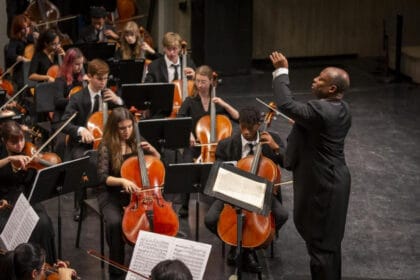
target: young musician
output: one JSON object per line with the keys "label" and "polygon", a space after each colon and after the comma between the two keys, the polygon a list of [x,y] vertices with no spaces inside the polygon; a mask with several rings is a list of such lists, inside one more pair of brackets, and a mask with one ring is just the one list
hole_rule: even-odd
{"label": "young musician", "polygon": [[294,223],[299,233],[305,241],[310,258],[310,267],[312,279],[341,279],[341,243],[344,235],[350,191],[351,177],[345,160],[344,149],[345,138],[351,126],[351,115],[348,104],[343,100],[344,94],[350,84],[349,74],[342,69],[334,67],[328,67],[322,70],[320,74],[313,79],[312,92],[316,98],[305,103],[295,101],[289,88],[288,61],[284,55],[278,52],[274,52],[269,56],[275,69],[273,73],[273,81],[274,95],[278,108],[286,115],[294,119],[295,123],[288,139],[287,155],[285,163],[286,168],[293,171],[294,189]]}
{"label": "young musician", "polygon": [[35,47],[35,53],[31,61],[29,72],[29,80],[40,82],[54,82],[55,78],[51,76],[47,75],[48,70],[52,65],[56,64],[58,65],[59,60],[58,56],[64,56],[65,52],[61,46],[59,37],[55,30],[49,29],[40,34]]}
{"label": "young musician", "polygon": [[149,44],[151,40],[150,36],[146,37],[146,32],[144,32],[142,39],[141,36],[138,25],[133,21],[130,21],[125,24],[120,37],[120,45],[115,54],[115,58],[118,60],[125,60],[146,58],[152,60],[158,57],[159,55]]}
{"label": "young musician", "polygon": [[[84,62],[84,57],[81,51],[77,48],[69,48],[66,52],[59,70],[57,78],[55,80],[55,84],[58,86],[54,96],[54,106],[55,108],[52,121],[52,126],[53,130],[59,127],[60,121],[69,100],[69,96],[70,92],[74,93],[83,89],[83,82],[87,77],[83,68]],[[60,157],[64,158],[64,138],[62,133],[60,133],[55,140],[55,144],[54,151],[60,155]]]}
{"label": "young musician", "polygon": [[[24,133],[18,123],[9,120],[2,123],[0,133],[1,137],[0,150],[0,199],[13,206],[21,193],[28,195],[36,174],[35,169],[25,169],[29,161],[30,157],[24,154],[25,142]],[[39,220],[30,238],[30,242],[37,243],[47,252],[47,261],[52,262],[56,259],[53,226],[51,220],[42,204],[36,204],[33,207],[40,219]],[[8,217],[8,213],[4,208],[0,212],[2,216],[3,223],[7,222]]]}
{"label": "young musician", "polygon": [[[70,138],[67,144],[67,150],[69,154],[66,158],[76,159],[82,157],[86,151],[92,149],[94,140],[93,133],[87,127],[87,123],[90,116],[94,113],[102,110],[104,101],[108,103],[110,109],[123,104],[123,100],[111,90],[106,88],[109,72],[109,66],[105,61],[98,59],[94,59],[88,63],[88,68],[87,72],[89,83],[83,90],[76,93],[70,98],[61,120],[64,121],[71,117],[77,111],[77,116],[63,130],[64,133],[68,134]],[[79,210],[76,206],[74,217],[76,221],[79,219]],[[76,203],[81,199],[77,196],[81,195],[80,190],[76,190]]]}
{"label": "young musician", "polygon": [[73,269],[68,268],[66,263],[62,261],[57,262],[57,267],[47,268],[46,261],[46,255],[44,250],[36,244],[28,243],[22,243],[16,247],[13,251],[9,251],[0,257],[0,272],[4,279],[29,280],[46,279],[52,273],[56,273],[50,278],[61,280],[70,280],[77,275]]}
{"label": "young musician", "polygon": [[[240,110],[239,117],[240,131],[228,138],[221,140],[218,144],[216,150],[216,159],[223,161],[237,161],[256,151],[256,145],[262,142],[262,155],[268,158],[278,165],[283,166],[284,144],[278,135],[272,132],[263,131],[259,131],[261,121],[260,113],[255,107],[248,107]],[[274,217],[276,231],[278,231],[288,218],[288,213],[283,207],[281,203],[281,193],[279,189],[277,193],[273,192],[274,196],[272,200],[271,211]],[[217,226],[220,214],[224,206],[224,202],[220,200],[216,200],[211,206],[205,217],[205,224],[208,229],[215,234],[217,234]],[[252,272],[261,272],[261,266],[254,257],[250,250],[243,250],[243,269]],[[234,248],[233,246],[227,258],[229,264],[234,264]]]}
{"label": "young musician", "polygon": [[[99,148],[98,155],[98,176],[100,181],[104,187],[98,198],[100,207],[106,222],[106,230],[107,242],[109,246],[109,259],[124,265],[124,243],[122,229],[122,222],[123,208],[129,204],[130,200],[130,193],[134,193],[140,189],[131,181],[121,177],[120,172],[120,168],[124,161],[131,156],[137,156],[137,148],[134,127],[136,123],[132,114],[126,108],[120,107],[113,110],[109,117],[104,130],[103,139]],[[141,141],[141,146],[145,153],[160,158],[158,151],[146,141]],[[119,279],[123,273],[119,270],[109,265],[110,279]]]}
{"label": "young musician", "polygon": [[[181,68],[181,60],[180,56],[181,48],[181,42],[182,40],[180,35],[176,33],[172,32],[167,32],[164,36],[162,41],[164,49],[164,56],[154,60],[148,67],[148,73],[146,74],[145,81],[147,83],[164,83],[171,82],[174,80],[181,80],[181,74],[180,72]],[[194,77],[194,65],[191,60],[187,60],[187,66],[184,72],[188,77]]]}
{"label": "young musician", "polygon": [[150,280],[192,280],[193,278],[191,273],[188,267],[181,261],[177,259],[172,260],[165,260],[158,263],[151,271]]}
{"label": "young musician", "polygon": [[20,61],[21,63],[17,64],[13,69],[13,73],[12,77],[18,88],[19,89],[24,86],[23,67],[23,62],[30,62],[30,58],[24,56],[25,49],[29,44],[34,44],[39,35],[37,32],[32,32],[31,27],[31,22],[29,18],[22,14],[14,16],[11,26],[10,35],[10,39],[6,51],[6,68],[11,67],[15,62]]}
{"label": "young musician", "polygon": [[[182,104],[177,116],[180,117],[192,117],[192,126],[193,130],[190,136],[190,141],[191,149],[184,149],[183,161],[192,162],[194,157],[199,156],[199,149],[194,148],[196,141],[195,129],[198,121],[202,117],[210,114],[210,108],[211,102],[215,103],[216,110],[216,114],[222,114],[227,116],[231,119],[236,120],[239,118],[239,114],[237,110],[228,103],[218,96],[211,99],[211,94],[213,79],[213,71],[208,65],[204,65],[197,68],[195,72],[195,75],[193,91],[193,95],[186,98]],[[178,214],[182,217],[188,216],[188,198],[181,203],[183,204]]]}
{"label": "young musician", "polygon": [[78,43],[93,43],[108,42],[111,40],[118,41],[119,37],[115,30],[113,26],[106,24],[106,20],[107,12],[104,7],[98,7],[94,6],[90,8],[91,24],[82,29],[79,38]]}

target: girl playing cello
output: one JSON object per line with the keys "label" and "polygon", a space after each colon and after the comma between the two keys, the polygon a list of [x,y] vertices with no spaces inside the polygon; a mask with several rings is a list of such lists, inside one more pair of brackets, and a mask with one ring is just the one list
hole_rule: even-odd
{"label": "girl playing cello", "polygon": [[[98,151],[98,176],[100,181],[104,187],[98,198],[100,207],[106,221],[106,232],[110,255],[109,258],[121,264],[124,264],[124,247],[125,243],[123,239],[122,228],[122,223],[123,207],[129,204],[130,198],[130,193],[136,192],[139,188],[132,182],[120,176],[120,169],[124,160],[137,153],[136,141],[133,128],[136,123],[132,114],[125,108],[120,107],[114,109],[110,115],[105,127],[102,141]],[[141,141],[142,149],[148,154],[160,158],[158,151],[146,141]],[[109,265],[109,271],[110,279],[118,279],[123,272]]]}
{"label": "girl playing cello", "polygon": [[[191,149],[184,149],[183,161],[188,162],[192,162],[194,157],[197,157],[199,153],[194,147],[196,142],[195,128],[200,118],[210,114],[211,103],[215,103],[216,114],[225,115],[236,121],[239,117],[239,114],[237,110],[228,103],[219,97],[214,97],[212,100],[210,93],[212,89],[213,77],[213,71],[208,65],[204,65],[197,68],[195,72],[195,77],[193,91],[193,95],[186,98],[182,104],[177,116],[180,117],[192,117],[192,123],[193,131],[190,137],[190,141]],[[188,198],[182,202],[182,206],[179,213],[182,218],[188,215]]]}

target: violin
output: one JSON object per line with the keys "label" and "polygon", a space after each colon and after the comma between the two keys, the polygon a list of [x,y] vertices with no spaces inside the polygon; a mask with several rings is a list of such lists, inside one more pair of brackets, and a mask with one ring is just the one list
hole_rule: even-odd
{"label": "violin", "polygon": [[173,82],[175,85],[173,101],[173,108],[171,113],[169,117],[175,118],[180,108],[182,103],[186,98],[187,96],[191,96],[193,93],[194,83],[192,80],[188,80],[186,74],[185,76],[184,70],[187,66],[187,42],[182,40],[181,45],[181,54],[182,58],[181,73],[182,80],[174,80]]}
{"label": "violin", "polygon": [[164,184],[165,171],[164,164],[154,156],[144,155],[143,151],[140,145],[140,134],[137,123],[134,126],[137,144],[137,156],[131,157],[124,161],[121,167],[121,176],[135,183],[142,190],[137,193],[132,193],[129,205],[125,206],[122,224],[122,229],[125,239],[132,245],[136,243],[137,237],[140,230],[150,231],[171,236],[175,236],[179,228],[179,222],[178,217],[172,207],[172,203],[165,201],[162,195],[160,187]]}
{"label": "violin", "polygon": [[51,152],[43,152],[45,153],[38,152],[38,150],[34,144],[30,142],[26,142],[24,147],[23,152],[26,156],[33,158],[26,166],[26,168],[32,168],[38,170],[57,164],[62,162],[61,158],[56,154]]}
{"label": "violin", "polygon": [[[270,243],[274,236],[275,227],[274,218],[271,213],[266,217],[249,211],[243,210],[245,217],[242,234],[243,235],[242,246],[246,248],[255,248],[264,246]],[[241,169],[264,178],[272,182],[280,182],[280,170],[274,162],[268,158],[262,155],[262,145],[260,142],[254,155],[250,155],[238,161],[237,167]],[[233,246],[237,246],[237,221],[236,210],[231,206],[226,203],[220,215],[217,229],[220,238],[226,243]],[[262,131],[266,130],[275,112],[271,110],[266,114]],[[269,105],[275,107],[274,102]]]}
{"label": "violin", "polygon": [[232,125],[228,117],[224,115],[216,114],[216,109],[215,104],[212,100],[216,97],[217,75],[216,73],[213,73],[213,85],[211,90],[210,105],[210,115],[206,115],[200,118],[196,125],[195,131],[198,140],[201,144],[201,153],[200,158],[201,162],[215,162],[215,152],[217,147],[217,143],[221,140],[228,137],[232,135]]}

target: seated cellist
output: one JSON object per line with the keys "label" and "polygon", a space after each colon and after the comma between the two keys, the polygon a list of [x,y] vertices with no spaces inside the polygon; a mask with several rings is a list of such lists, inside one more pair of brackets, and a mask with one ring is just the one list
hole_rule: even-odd
{"label": "seated cellist", "polygon": [[[100,207],[106,222],[106,237],[109,248],[109,259],[124,265],[124,248],[125,244],[122,231],[122,224],[123,208],[129,204],[130,200],[130,194],[139,190],[135,183],[120,176],[120,168],[125,159],[137,154],[136,140],[133,127],[136,123],[132,114],[126,108],[120,107],[113,110],[109,117],[104,130],[103,139],[100,145],[98,153],[98,176],[100,181],[103,186],[98,197]],[[147,154],[160,158],[159,152],[151,145],[145,141],[141,141],[141,146],[144,152]],[[122,279],[123,272],[109,265],[109,279]]]}
{"label": "seated cellist", "polygon": [[[255,152],[256,146],[259,142],[263,144],[262,149],[262,154],[278,165],[283,166],[283,161],[284,145],[280,137],[276,133],[259,131],[261,120],[260,112],[255,107],[248,107],[240,110],[239,115],[240,132],[235,133],[230,137],[224,139],[219,142],[216,149],[216,159],[223,161],[237,161]],[[278,231],[288,218],[288,212],[283,207],[281,203],[281,193],[280,189],[272,200],[271,210],[275,221],[275,229]],[[217,234],[217,227],[220,214],[224,206],[224,202],[220,200],[216,200],[211,206],[205,217],[205,224],[208,229],[215,234]],[[243,253],[243,270],[251,272],[261,272],[261,266],[255,258],[250,249],[246,249]],[[229,265],[235,265],[235,247],[232,247],[227,257],[227,261]]]}

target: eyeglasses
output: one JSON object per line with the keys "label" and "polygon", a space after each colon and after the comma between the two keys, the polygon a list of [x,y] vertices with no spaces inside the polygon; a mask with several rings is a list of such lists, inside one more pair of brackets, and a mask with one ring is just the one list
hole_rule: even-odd
{"label": "eyeglasses", "polygon": [[208,80],[195,80],[195,83],[198,85],[203,84],[201,85],[206,85],[210,83]]}

